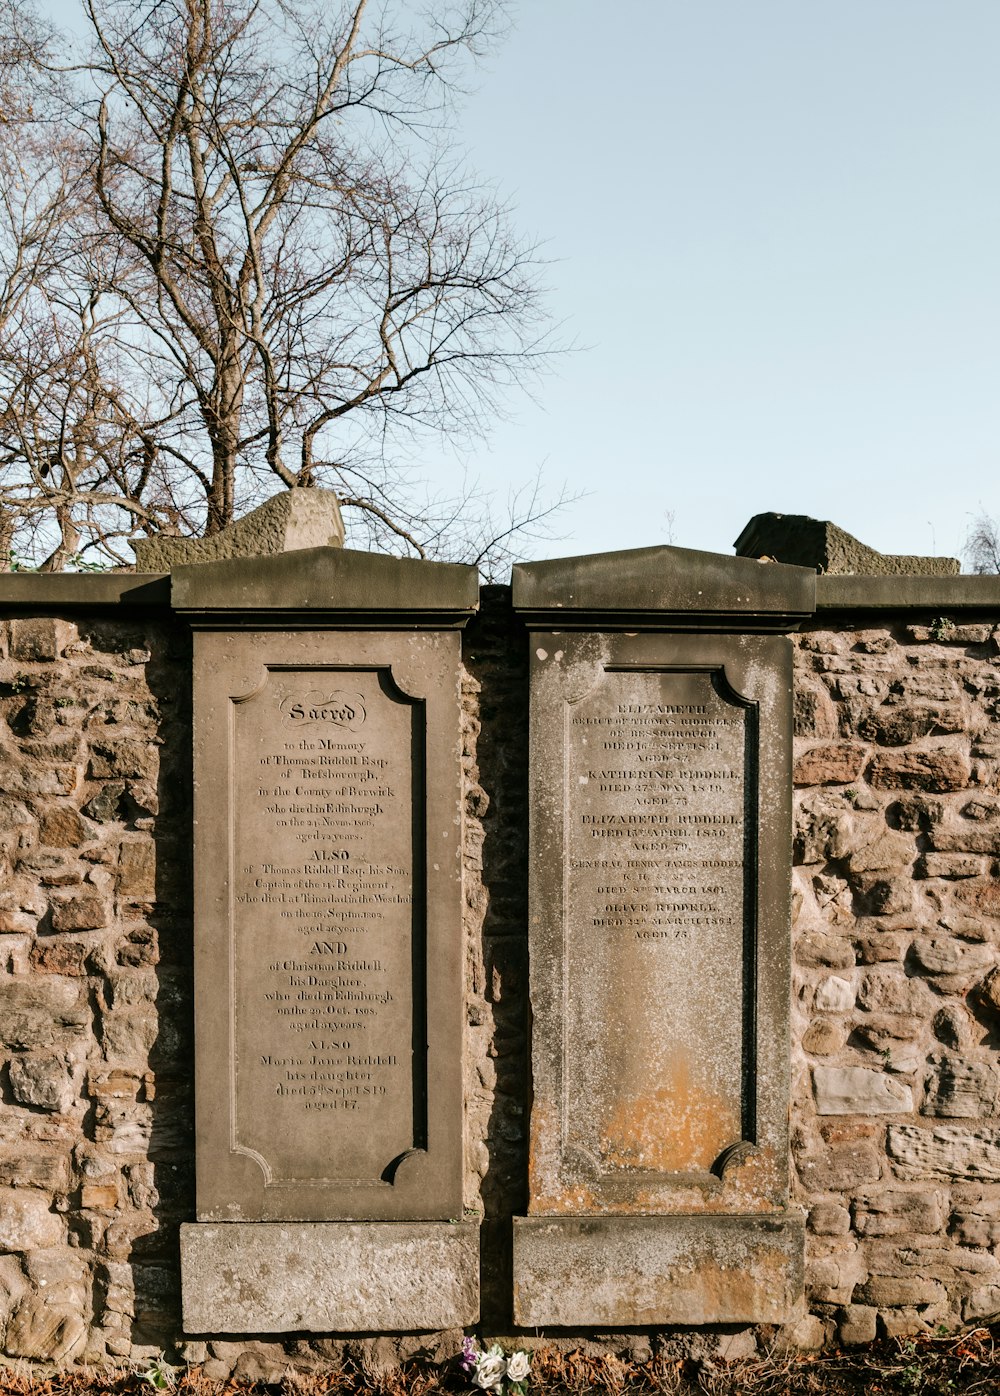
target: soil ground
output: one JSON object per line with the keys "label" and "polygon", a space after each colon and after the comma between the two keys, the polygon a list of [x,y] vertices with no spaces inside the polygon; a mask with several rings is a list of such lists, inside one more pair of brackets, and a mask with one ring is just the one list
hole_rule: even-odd
{"label": "soil ground", "polygon": [[[957,1396],[961,1393],[995,1396],[1000,1392],[1000,1332],[982,1328],[956,1336],[885,1341],[867,1347],[813,1356],[773,1356],[730,1364],[674,1359],[664,1353],[645,1364],[632,1364],[614,1357],[542,1350],[534,1352],[527,1396],[706,1396],[859,1396],[863,1393],[910,1396]],[[0,1396],[151,1396],[151,1391],[175,1391],[177,1396],[367,1396],[456,1396],[473,1390],[455,1364],[437,1368],[415,1363],[380,1372],[357,1366],[306,1376],[290,1373],[278,1384],[208,1380],[196,1368],[174,1369],[155,1364],[146,1371],[73,1369],[44,1372],[26,1365],[0,1370]]]}

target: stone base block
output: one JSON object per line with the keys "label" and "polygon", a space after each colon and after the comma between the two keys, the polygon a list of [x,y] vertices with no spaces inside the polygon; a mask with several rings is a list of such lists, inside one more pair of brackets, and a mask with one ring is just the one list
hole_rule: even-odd
{"label": "stone base block", "polygon": [[189,1334],[297,1332],[428,1331],[475,1324],[479,1317],[479,1228],[477,1223],[405,1222],[303,1223],[194,1223],[181,1226],[183,1330]]}
{"label": "stone base block", "polygon": [[780,1323],[788,1319],[803,1290],[804,1223],[800,1217],[783,1215],[773,1217],[728,1215],[555,1217],[535,1216],[514,1219],[514,1313],[516,1324],[526,1327],[574,1327],[676,1324]]}

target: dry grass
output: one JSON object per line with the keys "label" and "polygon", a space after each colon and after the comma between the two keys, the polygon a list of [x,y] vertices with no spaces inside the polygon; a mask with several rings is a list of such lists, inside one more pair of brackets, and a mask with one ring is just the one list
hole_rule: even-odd
{"label": "dry grass", "polygon": [[[641,1365],[612,1356],[544,1349],[534,1352],[529,1396],[861,1396],[996,1396],[1000,1391],[1000,1355],[990,1329],[983,1328],[948,1338],[925,1337],[876,1343],[867,1348],[814,1356],[771,1356],[732,1363],[685,1360],[664,1353]],[[280,1383],[269,1386],[236,1380],[220,1381],[203,1378],[199,1367],[176,1372],[175,1396],[249,1396],[253,1393],[277,1392],[284,1396],[456,1396],[471,1389],[454,1364],[440,1368],[412,1362],[396,1369],[377,1369],[354,1363],[327,1372],[306,1374],[289,1372]],[[43,1374],[25,1364],[0,1370],[0,1396],[152,1396],[159,1386],[146,1373],[131,1368],[70,1370]]]}

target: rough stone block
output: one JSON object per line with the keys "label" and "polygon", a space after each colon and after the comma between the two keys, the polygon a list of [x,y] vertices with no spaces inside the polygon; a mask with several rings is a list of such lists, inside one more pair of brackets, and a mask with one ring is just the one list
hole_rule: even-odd
{"label": "rough stone block", "polygon": [[74,977],[81,977],[85,975],[86,946],[79,942],[58,939],[46,942],[37,942],[31,947],[29,962],[32,970],[44,974],[56,974]]}
{"label": "rough stone block", "polygon": [[819,1011],[841,1013],[849,1011],[855,1006],[855,990],[850,982],[838,976],[829,976],[818,985],[813,1006]]}
{"label": "rough stone block", "polygon": [[65,624],[57,619],[43,618],[15,619],[10,622],[10,658],[30,662],[53,661],[60,652],[65,636]]}
{"label": "rough stone block", "polygon": [[118,876],[118,894],[128,900],[152,900],[156,894],[155,876],[156,872],[155,847],[151,839],[125,841],[121,847]]}
{"label": "rough stone block", "polygon": [[877,1322],[877,1308],[862,1304],[849,1304],[842,1309],[838,1329],[838,1336],[842,1345],[846,1347],[863,1345],[873,1342],[876,1336]]}
{"label": "rough stone block", "polygon": [[21,760],[6,759],[0,762],[0,788],[11,795],[54,796],[70,795],[75,790],[79,773],[75,765],[46,765],[36,761],[32,762]]}
{"label": "rough stone block", "polygon": [[966,942],[953,937],[920,937],[913,942],[912,953],[918,964],[930,974],[939,975],[959,975],[977,977],[987,968],[995,965],[997,956],[995,948],[987,944]]}
{"label": "rough stone block", "polygon": [[858,991],[858,1005],[868,1012],[905,1015],[909,1017],[921,1017],[928,1013],[935,999],[928,985],[915,978],[906,977],[899,972],[874,970],[864,976]]}
{"label": "rough stone block", "polygon": [[949,1231],[956,1241],[963,1246],[986,1247],[992,1248],[1000,1242],[1000,1199],[984,1199],[971,1205],[956,1206],[952,1214]]}
{"label": "rough stone block", "polygon": [[949,1056],[934,1067],[927,1079],[925,1100],[921,1112],[927,1115],[950,1118],[978,1118],[995,1115],[1000,1087],[1000,1070],[992,1063],[984,1061],[971,1061]]}
{"label": "rough stone block", "polygon": [[1000,1182],[1000,1129],[972,1130],[957,1126],[939,1126],[929,1129],[903,1124],[890,1126],[888,1133],[888,1149],[898,1174],[907,1178],[940,1178]]}
{"label": "rough stone block", "polygon": [[108,777],[155,778],[159,757],[158,748],[151,743],[127,737],[114,740],[96,740],[92,743],[88,775],[97,779]]}
{"label": "rough stone block", "polygon": [[810,1304],[844,1304],[849,1303],[858,1284],[866,1278],[868,1273],[864,1257],[855,1245],[812,1260],[806,1266],[806,1294]]}
{"label": "rough stone block", "polygon": [[976,1288],[962,1302],[962,1317],[966,1323],[985,1320],[995,1320],[1000,1311],[1000,1285],[989,1285]]}
{"label": "rough stone block", "polygon": [[967,882],[955,889],[955,900],[963,904],[976,914],[992,918],[1000,917],[1000,889],[992,878],[984,881]]}
{"label": "rough stone block", "polygon": [[39,823],[39,837],[41,842],[50,847],[62,848],[79,846],[88,840],[87,826],[74,806],[59,805],[50,807],[42,812]]}
{"label": "rough stone block", "polygon": [[60,1057],[50,1053],[40,1053],[14,1057],[11,1061],[9,1071],[11,1088],[15,1098],[19,1103],[56,1111],[65,1111],[70,1107],[76,1097],[72,1071]]}
{"label": "rough stone block", "polygon": [[702,1216],[674,1217],[519,1217],[514,1220],[514,1320],[528,1327],[582,1327],[673,1323],[697,1326],[718,1323],[782,1322],[788,1319],[803,1291],[803,1222],[798,1216]]}
{"label": "rough stone block", "polygon": [[967,1049],[973,1042],[973,1019],[963,1004],[950,1003],[945,1005],[935,1014],[932,1024],[934,1035],[944,1045],[952,1048]]}
{"label": "rough stone block", "polygon": [[851,969],[855,963],[855,955],[852,943],[845,938],[817,933],[807,933],[797,937],[794,948],[795,959],[798,964],[807,967],[826,967],[832,969]]}
{"label": "rough stone block", "polygon": [[90,1012],[78,980],[48,975],[45,979],[19,976],[0,980],[0,1040],[8,1046],[20,1048],[49,1047],[70,1042],[83,1036],[90,1024]]}
{"label": "rough stone block", "polygon": [[971,772],[967,758],[956,752],[945,750],[918,750],[878,755],[867,768],[867,783],[878,789],[921,790],[931,792],[944,792],[964,789],[970,784]]}
{"label": "rough stone block", "polygon": [[832,1236],[849,1234],[851,1224],[851,1217],[847,1208],[837,1203],[822,1202],[815,1205],[810,1209],[808,1216],[808,1224],[810,1231],[817,1235]]}
{"label": "rough stone block", "polygon": [[818,1067],[813,1067],[813,1081],[817,1112],[821,1115],[852,1114],[881,1114],[910,1113],[913,1108],[912,1094],[909,1087],[882,1072],[860,1067]]}
{"label": "rough stone block", "polygon": [[873,1145],[866,1140],[855,1140],[831,1145],[821,1152],[804,1152],[796,1156],[796,1165],[804,1187],[810,1192],[848,1192],[860,1184],[877,1181],[880,1176],[879,1156]]}
{"label": "rough stone block", "polygon": [[936,1303],[947,1297],[944,1287],[939,1281],[915,1277],[873,1275],[855,1292],[855,1299],[862,1304],[869,1304],[877,1308],[904,1306],[917,1306]]}
{"label": "rough stone block", "polygon": [[60,1217],[51,1211],[48,1199],[34,1190],[0,1188],[0,1249],[8,1251],[28,1251],[56,1245],[63,1239],[64,1229]]}
{"label": "rough stone block", "polygon": [[888,1236],[912,1232],[931,1235],[938,1233],[943,1225],[941,1198],[937,1192],[911,1192],[892,1190],[858,1199],[854,1209],[854,1224],[859,1235],[867,1237]]}
{"label": "rough stone block", "polygon": [[81,1206],[85,1208],[113,1210],[118,1204],[119,1198],[118,1186],[114,1183],[103,1184],[99,1183],[83,1184],[81,1191]]}
{"label": "rough stone block", "polygon": [[817,1020],[810,1024],[803,1035],[802,1046],[804,1051],[817,1056],[832,1056],[843,1048],[847,1035],[843,1028],[829,1021]]}
{"label": "rough stone block", "polygon": [[0,1157],[0,1187],[33,1187],[53,1192],[65,1192],[70,1186],[70,1172],[69,1159],[65,1153],[55,1153],[36,1143],[26,1150],[16,1150],[5,1146]]}
{"label": "rough stone block", "polygon": [[892,1054],[898,1052],[901,1044],[915,1041],[922,1036],[925,1026],[925,1019],[895,1014],[875,1015],[860,1020],[855,1027],[856,1040],[878,1052]]}
{"label": "rough stone block", "polygon": [[476,1324],[479,1317],[479,1228],[475,1223],[411,1222],[186,1224],[181,1227],[182,1295],[185,1333],[328,1331],[431,1330]]}
{"label": "rough stone block", "polygon": [[853,874],[889,870],[900,870],[912,863],[914,856],[914,846],[912,838],[906,835],[886,831],[877,838],[852,853],[848,860],[848,867]]}
{"label": "rough stone block", "polygon": [[14,1356],[56,1362],[64,1361],[86,1343],[86,1326],[79,1311],[68,1304],[50,1301],[45,1294],[30,1295],[19,1305],[8,1326],[5,1343],[6,1351]]}
{"label": "rough stone block", "polygon": [[914,869],[914,875],[919,878],[933,878],[962,879],[980,876],[985,870],[985,861],[981,856],[961,853],[944,853],[936,852],[926,854],[917,860]]}
{"label": "rough stone block", "polygon": [[102,786],[83,807],[83,812],[90,818],[100,823],[108,823],[120,818],[120,804],[125,792],[126,786],[124,781],[109,781]]}
{"label": "rough stone block", "polygon": [[82,892],[78,895],[54,902],[52,909],[52,927],[57,932],[97,929],[103,928],[108,924],[109,916],[108,909],[101,897]]}
{"label": "rough stone block", "polygon": [[846,743],[838,743],[813,748],[799,755],[794,763],[793,780],[795,785],[849,784],[858,779],[864,764],[867,749]]}
{"label": "rough stone block", "polygon": [[152,1006],[117,1008],[103,1015],[102,1028],[102,1043],[106,1056],[112,1059],[119,1058],[145,1057],[156,1040],[158,1027],[157,1015]]}

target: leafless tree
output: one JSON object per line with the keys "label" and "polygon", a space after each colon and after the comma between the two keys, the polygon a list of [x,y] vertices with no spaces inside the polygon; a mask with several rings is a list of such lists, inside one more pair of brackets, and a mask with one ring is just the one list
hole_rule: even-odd
{"label": "leafless tree", "polygon": [[964,549],[964,558],[971,571],[978,574],[991,574],[1000,573],[1000,520],[990,516],[983,509],[974,517],[967,536]]}
{"label": "leafless tree", "polygon": [[[0,66],[0,118],[17,136],[0,159],[2,284],[0,288],[0,552],[16,545],[54,569],[80,554],[126,562],[128,537],[158,531],[211,534],[277,488],[335,487],[361,541],[428,554],[455,553],[455,533],[471,527],[465,550],[496,556],[511,522],[494,527],[486,513],[427,504],[401,465],[407,436],[446,433],[452,442],[473,436],[499,412],[507,389],[538,367],[548,348],[535,253],[513,236],[504,208],[467,177],[447,148],[453,96],[466,64],[491,43],[503,21],[502,0],[458,0],[437,6],[423,26],[400,0],[84,0],[90,44],[70,62],[19,0],[6,0],[9,41]],[[512,522],[541,521],[549,508],[536,498]]]}

